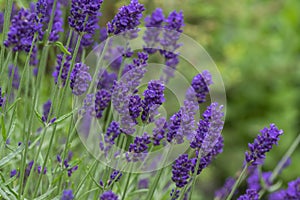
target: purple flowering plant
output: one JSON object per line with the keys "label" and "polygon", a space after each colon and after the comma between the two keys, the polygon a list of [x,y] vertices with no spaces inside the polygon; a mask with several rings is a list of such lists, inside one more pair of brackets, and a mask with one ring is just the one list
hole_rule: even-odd
{"label": "purple flowering plant", "polygon": [[[161,7],[150,11],[139,0],[132,0],[119,8],[112,19],[103,18],[106,0],[39,0],[35,2],[29,2],[28,7],[21,6],[16,2],[7,0],[4,12],[0,12],[1,49],[0,54],[0,93],[1,135],[0,172],[1,176],[0,197],[4,199],[59,199],[63,200],[84,199],[117,200],[143,199],[147,200],[158,199],[164,200],[171,199],[202,199],[196,191],[198,186],[197,180],[223,151],[225,137],[222,134],[225,117],[225,93],[218,70],[209,68],[198,68],[197,57],[193,53],[202,53],[196,49],[189,52],[191,40],[184,35],[184,12],[176,10],[167,13]],[[271,199],[300,199],[300,177],[283,186],[277,181],[278,175],[289,165],[291,156],[300,141],[299,135],[273,171],[262,171],[266,156],[284,135],[282,131],[273,123],[261,130],[253,142],[248,144],[241,170],[236,175],[227,179],[223,187],[215,191],[215,199]],[[181,57],[189,61],[196,73],[187,75],[180,71]]]}

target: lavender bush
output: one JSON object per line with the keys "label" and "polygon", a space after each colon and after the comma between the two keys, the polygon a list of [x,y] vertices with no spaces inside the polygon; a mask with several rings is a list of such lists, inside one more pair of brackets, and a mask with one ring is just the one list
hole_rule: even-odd
{"label": "lavender bush", "polygon": [[[147,200],[158,199],[202,199],[195,191],[197,186],[197,179],[206,168],[210,166],[223,150],[224,140],[222,133],[225,117],[225,103],[215,98],[214,84],[219,81],[212,69],[208,67],[178,82],[177,76],[182,76],[177,69],[186,52],[181,51],[187,43],[183,42],[184,12],[175,10],[167,14],[161,7],[148,12],[149,16],[145,16],[146,6],[137,0],[131,0],[129,4],[122,6],[111,20],[105,22],[102,18],[103,5],[107,2],[100,0],[72,0],[71,2],[59,0],[40,0],[33,2],[26,8],[8,0],[4,12],[0,14],[0,30],[2,34],[0,58],[0,111],[1,115],[0,192],[1,199],[59,199],[63,200],[82,199],[118,200],[143,199]],[[273,171],[264,172],[262,168],[266,156],[285,134],[273,123],[263,128],[245,152],[244,162],[240,163],[241,169],[235,176],[229,177],[222,188],[216,190],[215,199],[267,199],[271,200],[290,199],[300,199],[300,178],[293,180],[285,187],[276,182],[278,175],[289,165],[290,157],[297,147],[300,140],[298,136]],[[162,63],[164,67],[152,66],[153,62]],[[142,43],[138,49],[133,44],[137,40]],[[179,98],[178,90],[184,94]]]}

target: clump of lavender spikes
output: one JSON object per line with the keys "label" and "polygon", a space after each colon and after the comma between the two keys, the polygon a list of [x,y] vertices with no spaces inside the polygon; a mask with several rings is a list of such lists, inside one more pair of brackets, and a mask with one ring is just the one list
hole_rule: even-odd
{"label": "clump of lavender spikes", "polygon": [[89,73],[89,67],[82,63],[76,63],[71,73],[70,78],[70,86],[72,90],[73,94],[74,94],[77,96],[81,95],[86,92],[92,79],[91,75]]}

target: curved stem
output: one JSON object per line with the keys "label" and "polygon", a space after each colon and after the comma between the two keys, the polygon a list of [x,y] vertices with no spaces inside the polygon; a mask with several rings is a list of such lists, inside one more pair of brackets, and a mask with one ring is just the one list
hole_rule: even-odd
{"label": "curved stem", "polygon": [[244,176],[247,171],[248,167],[248,164],[246,164],[243,169],[235,183],[230,193],[226,199],[226,200],[230,200],[232,197],[234,193],[238,187],[240,183],[243,179]]}

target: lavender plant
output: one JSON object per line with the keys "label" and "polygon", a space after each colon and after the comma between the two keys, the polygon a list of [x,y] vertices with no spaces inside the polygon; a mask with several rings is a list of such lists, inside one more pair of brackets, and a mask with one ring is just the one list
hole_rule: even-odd
{"label": "lavender plant", "polygon": [[[188,86],[183,89],[185,94],[178,105],[164,111],[167,105],[176,101],[169,94],[177,74],[177,68],[180,64],[181,47],[185,45],[182,39],[184,20],[183,12],[174,10],[168,14],[161,8],[154,9],[149,15],[145,16],[146,7],[137,0],[131,0],[129,4],[121,7],[113,19],[106,21],[102,18],[103,0],[74,0],[67,2],[60,0],[40,0],[31,3],[29,8],[22,7],[16,2],[7,0],[5,13],[0,12],[1,51],[0,90],[1,137],[0,146],[0,195],[2,199],[59,199],[63,200],[82,199],[118,200],[143,199],[147,200],[158,199],[200,199],[195,192],[197,185],[197,179],[223,150],[224,140],[222,133],[225,117],[224,105],[211,96],[215,79],[209,68],[191,76],[187,78]],[[238,177],[229,177],[223,188],[216,191],[215,199],[259,199],[267,196],[270,200],[300,198],[300,183],[299,178],[289,183],[285,190],[274,181],[285,167],[300,141],[299,135],[273,171],[263,172],[261,168],[268,152],[277,144],[283,132],[273,124],[268,128],[264,128],[245,153],[245,159]],[[163,70],[155,69],[155,75],[151,74],[152,61],[165,63]],[[96,63],[88,64],[87,53],[96,51]],[[140,48],[135,49],[131,42],[139,37],[143,42]],[[237,189],[247,177],[247,188]],[[147,28],[142,31],[142,24]]]}

